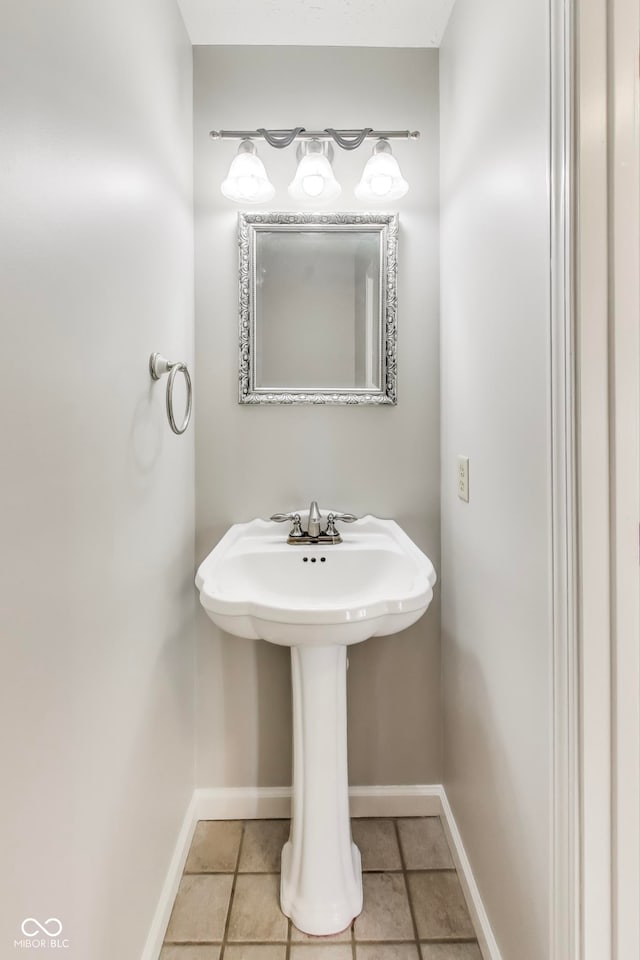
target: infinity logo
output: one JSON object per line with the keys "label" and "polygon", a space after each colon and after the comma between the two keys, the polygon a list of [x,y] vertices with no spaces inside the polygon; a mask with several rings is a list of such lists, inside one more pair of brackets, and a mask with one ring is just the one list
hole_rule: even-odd
{"label": "infinity logo", "polygon": [[57,938],[62,931],[63,926],[60,920],[56,918],[48,918],[43,925],[34,918],[26,918],[22,923],[21,928],[22,932],[25,937],[31,938],[35,936],[40,932],[51,938]]}

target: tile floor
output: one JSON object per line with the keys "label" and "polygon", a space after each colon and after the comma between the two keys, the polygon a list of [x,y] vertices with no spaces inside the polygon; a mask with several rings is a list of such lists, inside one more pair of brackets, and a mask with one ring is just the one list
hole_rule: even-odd
{"label": "tile floor", "polygon": [[279,879],[280,853],[289,831],[288,820],[199,821],[169,923],[160,960],[483,960],[439,817],[433,817],[352,820],[353,837],[362,855],[364,895],[363,911],[346,931],[331,937],[311,937],[297,930],[279,910]]}

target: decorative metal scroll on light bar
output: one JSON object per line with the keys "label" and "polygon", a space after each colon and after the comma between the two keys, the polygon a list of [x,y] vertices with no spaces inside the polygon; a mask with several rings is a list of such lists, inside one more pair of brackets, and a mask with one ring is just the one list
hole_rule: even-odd
{"label": "decorative metal scroll on light bar", "polygon": [[420,131],[400,130],[375,130],[371,128],[353,129],[340,129],[327,128],[323,130],[309,131],[304,128],[299,127],[281,130],[260,128],[255,130],[213,130],[209,132],[212,139],[228,140],[264,140],[272,146],[279,149],[285,148],[295,141],[307,141],[311,140],[332,141],[342,148],[347,150],[359,147],[365,139],[406,140],[420,140]]}

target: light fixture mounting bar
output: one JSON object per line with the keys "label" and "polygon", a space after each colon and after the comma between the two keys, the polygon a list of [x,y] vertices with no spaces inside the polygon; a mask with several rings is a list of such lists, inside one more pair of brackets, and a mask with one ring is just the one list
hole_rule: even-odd
{"label": "light fixture mounting bar", "polygon": [[[295,141],[305,141],[314,140],[338,142],[342,147],[335,135],[345,140],[355,139],[362,140],[366,139],[405,140],[420,140],[420,131],[400,130],[378,130],[366,129],[322,130],[310,131],[303,129],[299,131],[293,130],[210,130],[210,138],[217,140],[264,140],[277,147],[284,147]],[[279,138],[284,141],[280,143],[274,142],[272,138]]]}

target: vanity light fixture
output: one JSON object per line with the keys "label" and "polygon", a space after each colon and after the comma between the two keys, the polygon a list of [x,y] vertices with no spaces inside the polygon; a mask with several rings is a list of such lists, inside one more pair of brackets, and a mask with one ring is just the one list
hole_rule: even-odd
{"label": "vanity light fixture", "polygon": [[288,193],[295,200],[328,202],[341,194],[341,187],[335,177],[331,164],[333,156],[333,151],[329,143],[312,140],[306,143],[301,143],[298,148],[298,156],[299,162],[294,180],[289,184]]}
{"label": "vanity light fixture", "polygon": [[268,178],[263,164],[257,156],[254,140],[264,140],[273,148],[282,149],[298,142],[298,167],[294,179],[289,186],[289,193],[293,199],[308,202],[333,200],[340,194],[341,188],[332,170],[333,144],[348,151],[359,148],[366,138],[378,141],[355,190],[357,199],[376,202],[401,198],[409,190],[388,142],[393,139],[418,140],[421,132],[406,130],[343,129],[306,130],[303,126],[289,129],[211,130],[210,137],[215,140],[241,140],[240,146],[221,189],[225,197],[239,203],[259,203],[271,200],[276,191]]}
{"label": "vanity light fixture", "polygon": [[403,178],[397,161],[393,155],[389,141],[383,138],[376,143],[371,156],[365,166],[360,180],[355,189],[355,194],[358,199],[368,201],[386,201],[398,199],[406,194],[409,188],[407,181]]}
{"label": "vanity light fixture", "polygon": [[268,178],[264,165],[258,156],[254,143],[249,139],[243,139],[233,160],[226,178],[221,185],[221,191],[226,198],[239,203],[256,203],[265,202],[272,199],[275,194],[275,188]]}

